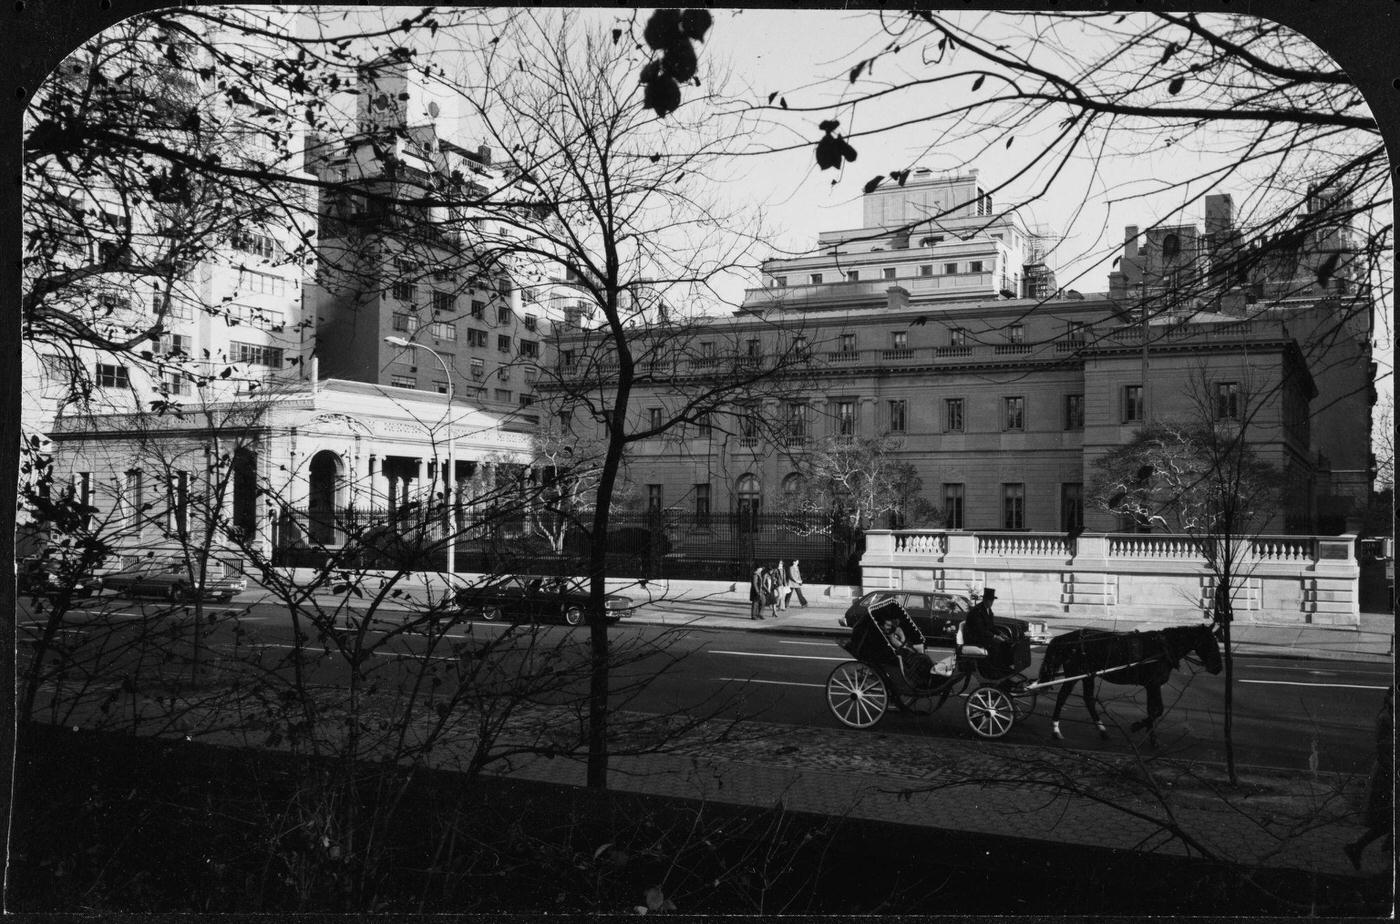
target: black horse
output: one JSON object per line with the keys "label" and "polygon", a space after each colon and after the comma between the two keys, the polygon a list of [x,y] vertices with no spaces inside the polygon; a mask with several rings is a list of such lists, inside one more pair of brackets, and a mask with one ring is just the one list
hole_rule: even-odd
{"label": "black horse", "polygon": [[[1194,654],[1212,674],[1218,674],[1223,667],[1217,639],[1209,625],[1200,624],[1151,631],[1117,632],[1089,629],[1078,630],[1055,637],[1048,645],[1038,678],[1043,683],[1058,676],[1073,677],[1084,675],[1082,685],[1084,702],[1102,737],[1107,738],[1108,732],[1097,711],[1094,694],[1095,676],[1112,683],[1146,687],[1148,716],[1130,726],[1133,732],[1146,727],[1153,747],[1157,744],[1154,723],[1164,712],[1160,688],[1186,654]],[[1058,693],[1052,719],[1052,732],[1055,739],[1062,740],[1059,724],[1060,713],[1073,687],[1071,682],[1062,685]]]}

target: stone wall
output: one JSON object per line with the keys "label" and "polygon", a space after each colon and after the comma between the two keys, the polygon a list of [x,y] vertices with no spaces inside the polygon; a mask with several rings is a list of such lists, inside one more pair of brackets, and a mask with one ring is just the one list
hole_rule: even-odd
{"label": "stone wall", "polygon": [[[1192,537],[1149,534],[1082,534],[1074,539],[1063,533],[984,533],[909,530],[868,532],[862,561],[863,589],[898,588],[964,591],[989,586],[996,589],[999,615],[1071,615],[1090,618],[1159,620],[1198,617],[1212,606],[1214,578]],[[1233,602],[1236,621],[1272,625],[1359,625],[1359,567],[1355,555],[1355,537],[1261,536],[1239,541]]]}

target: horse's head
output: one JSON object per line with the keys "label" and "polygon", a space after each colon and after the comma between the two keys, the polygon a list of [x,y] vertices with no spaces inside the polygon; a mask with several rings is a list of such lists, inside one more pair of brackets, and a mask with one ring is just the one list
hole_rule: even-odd
{"label": "horse's head", "polygon": [[1213,674],[1219,674],[1223,667],[1222,657],[1218,641],[1215,634],[1209,626],[1201,625],[1193,628],[1192,633],[1192,646],[1191,650],[1202,662],[1208,671]]}

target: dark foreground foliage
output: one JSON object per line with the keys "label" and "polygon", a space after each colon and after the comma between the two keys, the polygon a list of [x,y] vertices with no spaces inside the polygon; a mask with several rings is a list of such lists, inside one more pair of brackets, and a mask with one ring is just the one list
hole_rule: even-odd
{"label": "dark foreground foliage", "polygon": [[[686,914],[753,913],[891,913],[1376,914],[1389,908],[1387,882],[1274,872],[1254,881],[1277,897],[1271,899],[1233,870],[1190,861],[783,812],[781,807],[759,810],[489,778],[469,785],[457,774],[420,771],[396,806],[383,843],[345,849],[317,830],[306,784],[326,769],[279,753],[232,750],[191,743],[31,726],[20,728],[8,909],[23,912],[263,912],[372,910],[392,912],[636,912],[637,908]],[[404,791],[383,781],[400,771],[381,768],[364,776],[363,810],[377,812],[376,794]]]}

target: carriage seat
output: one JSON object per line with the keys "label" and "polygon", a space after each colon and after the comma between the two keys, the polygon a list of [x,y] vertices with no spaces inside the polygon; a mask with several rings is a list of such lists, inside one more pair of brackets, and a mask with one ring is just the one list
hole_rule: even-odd
{"label": "carriage seat", "polygon": [[959,624],[956,634],[955,640],[958,657],[973,660],[978,660],[988,657],[990,653],[987,649],[976,645],[969,645],[964,643],[963,626]]}

